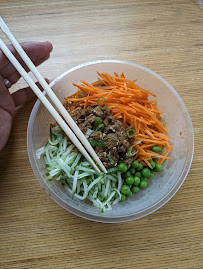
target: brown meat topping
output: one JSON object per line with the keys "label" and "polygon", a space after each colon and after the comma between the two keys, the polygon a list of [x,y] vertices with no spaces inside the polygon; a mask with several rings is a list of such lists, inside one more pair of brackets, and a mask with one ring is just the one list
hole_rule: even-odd
{"label": "brown meat topping", "polygon": [[[90,106],[85,109],[78,107],[74,108],[71,104],[66,104],[65,106],[68,111],[83,133],[85,134],[89,128],[90,129],[93,130],[89,137],[92,141],[102,143],[104,147],[99,146],[95,146],[94,149],[96,153],[106,168],[113,167],[120,163],[126,163],[128,167],[132,164],[133,158],[129,158],[126,154],[129,147],[133,142],[126,134],[126,129],[122,122],[116,119],[115,119],[113,115],[109,109],[103,110],[98,106],[90,107]],[[95,121],[97,117],[101,118],[103,121],[104,128],[97,131],[94,128]],[[130,128],[134,128],[132,125]]]}

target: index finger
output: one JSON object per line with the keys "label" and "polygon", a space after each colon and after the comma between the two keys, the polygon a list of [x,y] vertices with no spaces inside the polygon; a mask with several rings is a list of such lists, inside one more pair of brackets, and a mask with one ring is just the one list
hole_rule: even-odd
{"label": "index finger", "polygon": [[[24,42],[20,44],[25,51],[27,55],[28,54],[32,61],[33,58],[34,59],[42,58],[46,53],[50,53],[52,51],[53,47],[51,43],[49,42]],[[5,56],[1,50],[0,51],[0,69],[4,68],[4,67],[10,63],[6,56]],[[11,44],[7,46],[12,53],[16,58],[18,60],[22,59],[21,58],[20,56],[12,45]]]}

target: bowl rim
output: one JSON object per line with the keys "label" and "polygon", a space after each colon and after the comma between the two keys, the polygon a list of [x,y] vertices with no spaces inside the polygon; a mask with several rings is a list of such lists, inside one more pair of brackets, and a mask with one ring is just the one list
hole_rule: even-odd
{"label": "bowl rim", "polygon": [[[116,223],[129,221],[141,218],[150,214],[154,212],[167,203],[176,193],[180,188],[185,180],[189,172],[192,163],[194,151],[194,135],[192,122],[188,111],[183,101],[179,95],[171,85],[164,79],[159,75],[153,71],[143,66],[136,63],[127,61],[111,59],[107,59],[103,60],[98,60],[90,61],[80,64],[69,69],[61,74],[48,85],[51,87],[58,82],[64,77],[70,73],[74,71],[83,67],[100,63],[116,63],[128,65],[141,69],[149,73],[158,79],[169,88],[169,89],[177,98],[186,116],[187,122],[189,126],[189,143],[190,141],[189,150],[189,154],[185,162],[185,166],[179,179],[170,191],[159,201],[150,207],[141,211],[138,213],[125,216],[114,217],[96,216],[92,214],[80,211],[75,207],[69,205],[63,201],[61,199],[57,194],[53,192],[43,178],[39,181],[40,174],[37,166],[34,160],[32,146],[32,140],[29,134],[32,130],[34,121],[40,102],[39,98],[36,102],[31,112],[28,124],[27,131],[27,147],[29,159],[31,166],[36,177],[42,187],[49,196],[58,204],[65,209],[74,214],[80,217],[90,220],[98,222],[109,223]],[[43,93],[45,94],[45,90]]]}

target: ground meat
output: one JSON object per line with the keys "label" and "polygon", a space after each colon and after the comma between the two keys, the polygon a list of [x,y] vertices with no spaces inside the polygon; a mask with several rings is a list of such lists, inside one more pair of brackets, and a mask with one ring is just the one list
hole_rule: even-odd
{"label": "ground meat", "polygon": [[121,145],[118,150],[120,154],[121,153],[125,153],[126,151],[126,147],[123,145]]}
{"label": "ground meat", "polygon": [[128,158],[130,157],[123,159],[122,162],[126,164],[128,168],[130,167],[133,161],[133,158]]}
{"label": "ground meat", "polygon": [[90,135],[89,137],[94,140],[101,140],[102,138],[102,132],[98,131],[93,131]]}
{"label": "ground meat", "polygon": [[87,131],[89,129],[91,129],[91,125],[88,126],[85,121],[79,124],[78,125],[78,126],[85,135]]}
{"label": "ground meat", "polygon": [[92,111],[93,114],[101,118],[103,118],[104,114],[102,110],[101,110],[99,106],[96,106]]}
{"label": "ground meat", "polygon": [[[95,122],[96,116],[92,114],[89,115],[79,124],[78,125],[81,130],[84,134],[87,132],[87,129],[92,129],[92,124]],[[77,124],[77,122],[81,119],[77,119],[73,118]]]}
{"label": "ground meat", "polygon": [[69,112],[72,118],[76,121],[82,117],[84,118],[85,116],[85,111],[80,107],[78,107],[72,110],[69,111],[71,112]]}
{"label": "ground meat", "polygon": [[87,107],[87,108],[82,111],[84,111],[86,115],[90,115],[92,113],[93,107],[89,107],[91,106]]}
{"label": "ground meat", "polygon": [[95,147],[95,151],[97,154],[100,160],[101,160],[105,167],[108,167],[109,161],[108,157],[107,155],[109,154],[100,147]]}
{"label": "ground meat", "polygon": [[103,122],[105,126],[108,126],[109,125],[109,121],[106,119],[105,118]]}
{"label": "ground meat", "polygon": [[105,133],[116,133],[114,132],[118,131],[123,134],[125,131],[125,126],[118,120],[112,118],[112,116],[110,117],[108,117],[107,120],[108,123],[105,128]]}
{"label": "ground meat", "polygon": [[85,119],[85,120],[87,124],[88,125],[94,123],[96,119],[96,116],[92,114],[88,115]]}
{"label": "ground meat", "polygon": [[[133,143],[133,139],[128,138],[126,132],[126,128],[120,120],[115,119],[113,115],[109,109],[103,110],[98,106],[90,107],[90,106],[85,109],[78,107],[75,108],[69,104],[66,108],[81,130],[85,134],[89,128],[93,131],[88,138],[92,140],[103,144],[104,147],[99,146],[95,146],[94,149],[96,153],[106,168],[113,167],[120,163],[126,163],[128,167],[132,164],[133,158],[129,158],[126,154],[129,147]],[[103,121],[103,128],[98,131],[94,130],[94,124],[97,117],[100,117]],[[132,125],[128,128],[134,128]]]}
{"label": "ground meat", "polygon": [[105,143],[109,149],[114,148],[112,147],[117,147],[120,141],[118,141],[118,137],[117,135],[113,133],[109,133],[108,136],[108,138],[105,142]]}

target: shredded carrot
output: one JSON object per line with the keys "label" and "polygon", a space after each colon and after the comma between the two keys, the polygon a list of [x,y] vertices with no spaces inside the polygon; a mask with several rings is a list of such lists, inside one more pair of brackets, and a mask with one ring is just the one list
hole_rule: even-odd
{"label": "shredded carrot", "polygon": [[[105,98],[107,106],[114,115],[116,119],[122,120],[123,124],[127,127],[133,125],[136,132],[135,141],[141,140],[142,142],[138,145],[133,146],[138,152],[134,157],[144,165],[147,165],[151,168],[149,160],[156,157],[156,162],[162,164],[165,159],[171,159],[168,156],[173,146],[169,146],[169,139],[166,126],[164,126],[159,115],[165,112],[158,110],[156,101],[148,99],[149,96],[157,97],[156,95],[142,88],[135,84],[136,80],[132,81],[126,78],[122,72],[121,76],[114,72],[114,76],[106,73],[98,73],[99,77],[97,81],[91,84],[81,80],[82,85],[72,84],[79,89],[76,93],[64,99],[68,102],[72,102],[76,107],[78,103],[85,108],[88,106],[95,106],[99,97]],[[164,155],[156,153],[150,150],[154,146],[160,146],[162,149],[166,147],[167,151]],[[87,96],[79,98],[80,92],[84,92]]]}
{"label": "shredded carrot", "polygon": [[173,144],[172,146],[170,146],[164,156],[164,158],[158,160],[158,163],[160,164],[164,163],[163,162],[166,158],[172,149],[173,148]]}

